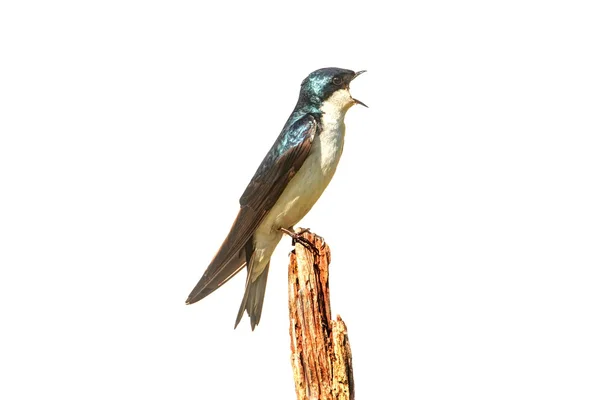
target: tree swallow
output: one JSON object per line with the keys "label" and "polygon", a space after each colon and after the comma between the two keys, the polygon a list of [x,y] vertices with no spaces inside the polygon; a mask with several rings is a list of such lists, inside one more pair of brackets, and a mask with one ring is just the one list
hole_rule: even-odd
{"label": "tree swallow", "polygon": [[294,236],[293,227],[308,213],[332,179],[342,153],[345,133],[344,117],[349,108],[356,104],[366,105],[349,94],[349,83],[364,71],[357,72],[338,68],[323,68],[313,72],[302,82],[298,102],[275,142],[261,163],[240,199],[240,210],[229,233],[203,275],[186,300],[186,304],[195,303],[219,288],[246,266],[247,272],[245,291],[235,324],[236,328],[246,309],[253,330],[260,321],[271,255],[285,232]]}

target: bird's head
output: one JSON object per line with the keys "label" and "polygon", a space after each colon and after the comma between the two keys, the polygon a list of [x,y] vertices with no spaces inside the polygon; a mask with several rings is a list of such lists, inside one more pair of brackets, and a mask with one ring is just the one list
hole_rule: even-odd
{"label": "bird's head", "polygon": [[360,104],[366,107],[364,103],[354,98],[350,95],[349,88],[350,82],[358,76],[366,71],[355,72],[350,70],[337,68],[323,68],[310,73],[304,80],[301,85],[300,100],[320,109],[326,103],[333,105],[344,112],[355,104]]}

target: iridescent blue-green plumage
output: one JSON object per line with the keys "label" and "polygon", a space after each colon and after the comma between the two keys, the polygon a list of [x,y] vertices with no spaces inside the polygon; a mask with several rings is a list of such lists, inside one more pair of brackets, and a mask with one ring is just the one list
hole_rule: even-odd
{"label": "iridescent blue-green plumage", "polygon": [[[294,110],[288,119],[277,139],[257,170],[240,201],[240,205],[244,206],[244,200],[248,192],[253,189],[253,182],[260,178],[276,164],[277,159],[293,148],[301,144],[306,138],[307,133],[313,124],[318,123],[321,112],[320,109],[322,102],[341,86],[348,86],[350,82],[356,75],[354,71],[337,68],[325,68],[314,71],[303,80],[298,101]],[[333,77],[340,77],[340,84],[332,84]],[[279,197],[279,192],[272,195]],[[312,120],[306,116],[313,116]]]}
{"label": "iridescent blue-green plumage", "polygon": [[[360,74],[349,70],[337,68],[323,68],[313,72],[302,82],[298,101],[277,139],[261,163],[240,199],[240,211],[227,237],[200,280],[187,299],[186,303],[191,304],[207,296],[230,279],[245,266],[249,264],[256,245],[253,241],[254,233],[309,155],[313,140],[321,131],[321,105],[339,88],[348,88],[350,81]],[[248,283],[236,325],[236,327],[245,308],[250,316],[252,329],[257,325],[260,319],[268,269],[268,263],[265,271],[256,281]]]}
{"label": "iridescent blue-green plumage", "polygon": [[[297,107],[308,109],[318,109],[322,103],[335,91],[342,87],[348,87],[350,82],[358,75],[354,71],[337,68],[324,68],[315,71],[308,75],[301,84],[301,88],[300,95]],[[339,83],[334,81],[334,79],[339,79]]]}
{"label": "iridescent blue-green plumage", "polygon": [[312,114],[305,114],[284,129],[263,160],[240,199],[241,208],[248,206],[255,209],[260,208],[269,209],[276,201],[293,175],[299,170],[308,154],[314,137],[320,130],[317,116]]}

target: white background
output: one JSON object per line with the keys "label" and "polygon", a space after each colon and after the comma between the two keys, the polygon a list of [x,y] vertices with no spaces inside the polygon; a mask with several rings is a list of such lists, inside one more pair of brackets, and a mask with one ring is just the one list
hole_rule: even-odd
{"label": "white background", "polygon": [[289,352],[286,281],[289,239],[284,239],[273,257],[261,325],[251,333],[247,317],[233,330],[245,278],[243,273],[202,302],[187,307],[183,304],[226,234],[237,211],[239,197],[295,105],[300,82],[313,69],[330,66],[369,71],[352,84],[352,95],[370,105],[349,110],[345,150],[336,177],[312,212],[300,223],[326,238],[332,248],[331,287],[333,312],[346,320],[353,352],[357,399],[600,399],[600,128],[600,16],[592,1],[494,1],[363,2],[255,2],[138,1],[66,2],[5,1],[0,7],[0,378],[0,399],[295,399]]}

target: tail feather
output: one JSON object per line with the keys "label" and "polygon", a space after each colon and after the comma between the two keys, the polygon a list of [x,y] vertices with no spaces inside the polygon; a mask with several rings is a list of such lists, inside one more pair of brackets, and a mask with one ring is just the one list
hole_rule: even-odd
{"label": "tail feather", "polygon": [[[248,274],[244,296],[236,319],[235,329],[240,322],[244,312],[246,310],[250,318],[251,326],[252,331],[258,325],[260,321],[266,288],[269,266],[268,262],[262,273],[252,282],[251,279],[251,266],[248,270]],[[249,265],[252,266],[252,262],[250,261]]]}

